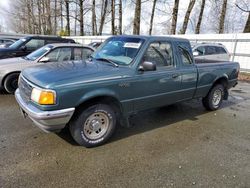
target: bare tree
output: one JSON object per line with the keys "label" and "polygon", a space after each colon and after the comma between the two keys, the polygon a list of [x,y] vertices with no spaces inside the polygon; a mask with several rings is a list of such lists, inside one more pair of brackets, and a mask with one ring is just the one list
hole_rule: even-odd
{"label": "bare tree", "polygon": [[134,15],[133,28],[133,34],[135,35],[139,35],[140,33],[140,27],[141,11],[141,0],[136,0],[135,11]]}
{"label": "bare tree", "polygon": [[250,33],[250,12],[249,10],[248,17],[248,18],[244,28],[244,31],[242,32],[246,33]]}
{"label": "bare tree", "polygon": [[57,12],[57,0],[55,0],[54,5],[54,35],[58,34],[57,33],[57,15],[58,17]]}
{"label": "bare tree", "polygon": [[115,35],[116,31],[115,30],[115,0],[111,0],[111,31],[112,35]]}
{"label": "bare tree", "polygon": [[176,32],[176,26],[177,22],[178,14],[179,0],[175,0],[173,9],[172,18],[172,19],[171,34],[175,34]]}
{"label": "bare tree", "polygon": [[241,8],[238,4],[236,4],[237,8],[238,8],[242,11],[244,12],[248,12],[248,18],[244,28],[243,33],[250,33],[250,10],[245,9]]}
{"label": "bare tree", "polygon": [[153,24],[154,17],[156,4],[157,0],[153,0],[153,4],[151,16],[150,21],[149,35],[151,35],[152,34]]}
{"label": "bare tree", "polygon": [[198,20],[195,31],[195,34],[199,34],[200,32],[200,28],[203,16],[204,8],[205,8],[205,4],[206,0],[202,0],[201,7],[199,15]]}
{"label": "bare tree", "polygon": [[79,21],[80,19],[80,35],[83,36],[84,34],[84,17],[83,13],[84,15],[83,2],[85,0],[79,0],[80,15],[79,15],[80,17]]}
{"label": "bare tree", "polygon": [[65,0],[66,14],[66,31],[67,35],[70,35],[70,20],[69,5],[69,0]]}
{"label": "bare tree", "polygon": [[223,0],[223,3],[220,17],[219,28],[219,32],[220,34],[224,32],[224,25],[226,13],[227,7],[227,0]]}
{"label": "bare tree", "polygon": [[98,35],[102,35],[104,25],[107,11],[108,1],[109,0],[105,0],[102,4],[101,14],[101,18],[100,22]]}
{"label": "bare tree", "polygon": [[197,0],[190,0],[188,7],[188,8],[185,15],[184,20],[182,27],[182,29],[180,31],[181,34],[185,34],[186,32],[186,31],[188,24],[191,12],[193,8],[196,1]]}
{"label": "bare tree", "polygon": [[95,8],[96,4],[95,0],[92,0],[92,35],[96,35],[97,34],[97,30],[96,17]]}
{"label": "bare tree", "polygon": [[119,29],[118,30],[120,35],[122,35],[122,6],[123,8],[122,0],[119,0]]}
{"label": "bare tree", "polygon": [[45,2],[46,10],[46,21],[47,25],[46,23],[47,27],[46,34],[50,35],[51,33],[52,35],[52,28],[51,17],[51,13],[50,0],[46,0]]}

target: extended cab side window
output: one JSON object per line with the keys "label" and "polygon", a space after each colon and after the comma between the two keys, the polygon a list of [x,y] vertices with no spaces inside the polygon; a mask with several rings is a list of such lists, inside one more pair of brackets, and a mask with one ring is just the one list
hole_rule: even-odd
{"label": "extended cab side window", "polygon": [[30,41],[25,44],[25,45],[27,49],[28,50],[32,50],[32,51],[37,49],[45,45],[45,41],[41,39],[31,39]]}
{"label": "extended cab side window", "polygon": [[166,42],[154,42],[153,44],[152,42],[144,55],[144,61],[147,61],[155,63],[157,68],[162,67],[172,67],[174,63],[173,62],[173,58],[172,47],[170,43]]}
{"label": "extended cab side window", "polygon": [[189,65],[193,64],[192,59],[188,51],[184,48],[179,46],[179,50],[182,62],[184,65]]}

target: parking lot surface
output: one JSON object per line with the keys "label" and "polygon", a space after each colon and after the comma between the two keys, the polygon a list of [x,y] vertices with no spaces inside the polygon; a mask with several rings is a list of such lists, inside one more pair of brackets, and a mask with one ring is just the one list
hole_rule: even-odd
{"label": "parking lot surface", "polygon": [[48,134],[41,131],[37,128],[27,119],[23,119],[13,95],[0,94],[0,187],[131,187],[250,187],[250,84],[241,81],[238,86],[231,90],[229,100],[224,102],[222,108],[215,112],[205,111],[199,100],[195,100],[139,113],[131,118],[132,128],[118,128],[110,142],[100,147],[89,149],[79,146],[74,142],[67,131],[57,134]]}

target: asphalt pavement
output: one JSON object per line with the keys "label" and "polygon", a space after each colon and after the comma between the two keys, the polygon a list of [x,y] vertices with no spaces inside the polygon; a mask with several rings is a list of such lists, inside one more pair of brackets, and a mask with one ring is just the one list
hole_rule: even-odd
{"label": "asphalt pavement", "polygon": [[128,128],[119,127],[110,141],[102,146],[89,149],[79,146],[74,142],[67,130],[57,134],[46,134],[36,127],[27,119],[23,119],[13,95],[1,94],[0,99],[0,187],[131,187],[250,187],[250,84],[241,81],[238,86],[231,90],[229,100],[224,102],[220,110],[213,112],[206,111],[199,100],[195,100],[152,110],[141,112],[131,118],[132,127]]}

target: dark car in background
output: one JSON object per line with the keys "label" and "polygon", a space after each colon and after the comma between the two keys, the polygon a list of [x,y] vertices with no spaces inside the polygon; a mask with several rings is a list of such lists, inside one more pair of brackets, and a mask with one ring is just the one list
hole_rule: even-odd
{"label": "dark car in background", "polygon": [[96,48],[97,48],[104,42],[92,42],[88,44],[90,46]]}
{"label": "dark car in background", "polygon": [[10,58],[15,57],[20,57],[25,56],[45,45],[47,44],[58,43],[75,43],[75,41],[71,39],[68,39],[55,36],[29,36],[22,38],[17,41],[8,47],[9,48],[4,48],[0,49],[0,59]]}
{"label": "dark car in background", "polygon": [[6,48],[13,44],[14,43],[18,40],[20,39],[18,38],[0,38],[0,48]]}
{"label": "dark car in background", "polygon": [[35,51],[28,55],[23,57],[9,58],[0,60],[0,88],[4,89],[9,93],[14,93],[17,87],[18,79],[20,72],[25,68],[45,63],[54,62],[73,61],[84,60],[88,59],[95,50],[93,47],[80,45],[81,44],[59,43],[49,44]]}

